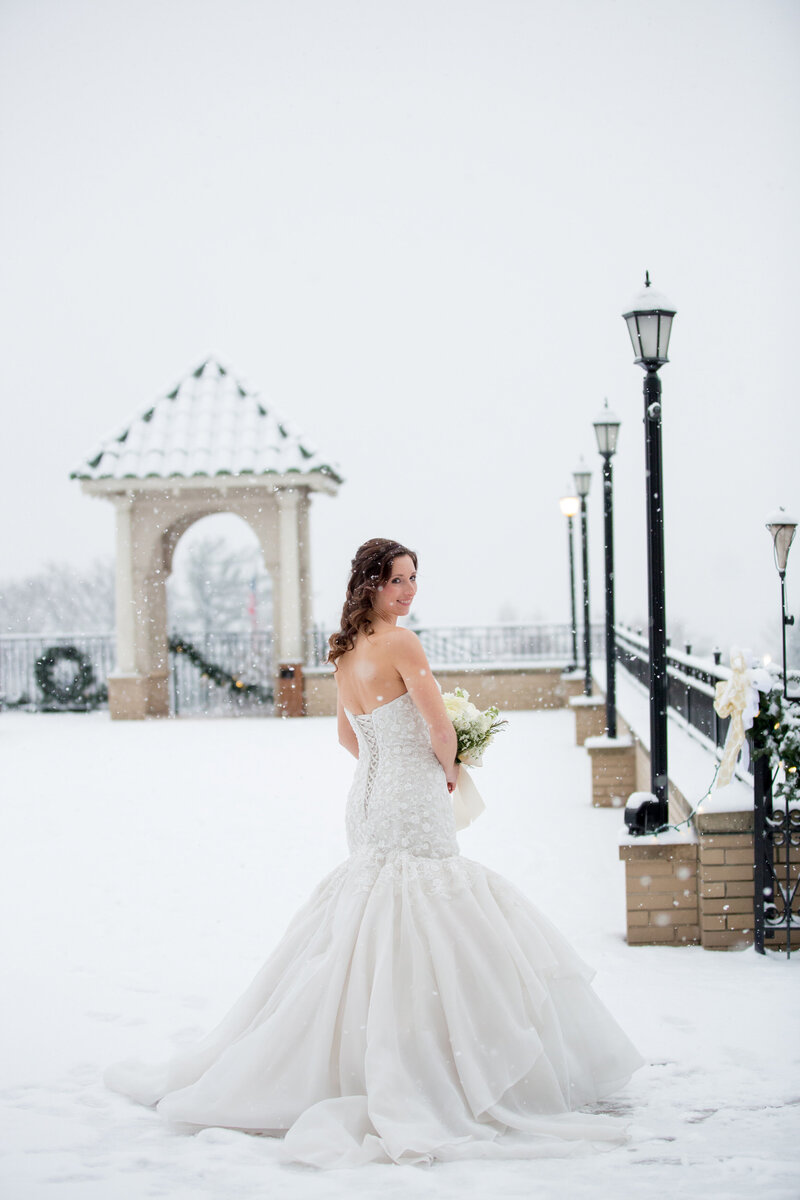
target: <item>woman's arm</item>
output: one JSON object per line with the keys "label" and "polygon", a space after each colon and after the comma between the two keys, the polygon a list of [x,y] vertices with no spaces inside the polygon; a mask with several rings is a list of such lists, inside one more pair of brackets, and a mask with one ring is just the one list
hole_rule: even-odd
{"label": "woman's arm", "polygon": [[358,749],[358,740],[344,710],[337,688],[337,714],[338,736],[339,743],[355,757],[358,758],[359,754]]}
{"label": "woman's arm", "polygon": [[440,691],[432,673],[422,646],[416,634],[406,629],[398,629],[392,638],[392,654],[393,664],[400,674],[414,702],[427,724],[434,753],[442,766],[447,780],[448,790],[452,792],[456,785],[460,768],[456,761],[457,739],[453,726],[447,714]]}

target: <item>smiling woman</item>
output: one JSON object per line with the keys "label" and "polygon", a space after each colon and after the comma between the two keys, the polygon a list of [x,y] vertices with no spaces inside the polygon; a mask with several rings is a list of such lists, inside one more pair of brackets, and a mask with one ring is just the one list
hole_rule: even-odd
{"label": "smiling woman", "polygon": [[407,614],[417,589],[416,582],[417,557],[415,552],[393,540],[376,538],[362,544],[351,562],[351,572],[342,613],[340,630],[331,636],[328,660],[335,664],[342,655],[353,648],[359,632],[371,632],[376,610],[395,616]]}
{"label": "smiling woman", "polygon": [[625,1139],[616,1119],[575,1110],[620,1088],[643,1060],[589,986],[591,973],[556,929],[503,877],[459,853],[451,792],[458,777],[456,734],[416,634],[396,625],[416,593],[416,554],[396,542],[373,538],[354,557],[340,632],[330,640],[339,692],[339,740],[359,761],[345,807],[349,858],[318,885],[255,980],[220,1026],[203,1043],[161,1069],[122,1064],[107,1074],[109,1086],[157,1107],[161,1115],[175,1122],[285,1135],[284,1156],[319,1167],[353,1166],[371,1161],[415,1163],[441,1159],[567,1155]]}

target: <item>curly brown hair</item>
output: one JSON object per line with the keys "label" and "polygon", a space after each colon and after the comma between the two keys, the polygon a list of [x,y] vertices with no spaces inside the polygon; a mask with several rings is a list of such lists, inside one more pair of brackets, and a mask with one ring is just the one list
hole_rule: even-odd
{"label": "curly brown hair", "polygon": [[354,646],[356,637],[361,631],[370,632],[375,594],[391,577],[394,559],[408,555],[417,567],[417,554],[396,541],[376,537],[360,546],[351,562],[351,572],[342,613],[340,630],[330,637],[327,662],[334,664],[339,657]]}

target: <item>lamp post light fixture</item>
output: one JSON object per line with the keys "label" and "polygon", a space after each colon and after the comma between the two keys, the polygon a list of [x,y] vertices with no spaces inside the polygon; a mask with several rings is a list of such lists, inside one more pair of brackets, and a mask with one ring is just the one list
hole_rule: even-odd
{"label": "lamp post light fixture", "polygon": [[582,457],[573,475],[575,490],[580,501],[582,549],[583,600],[584,618],[584,694],[589,697],[592,692],[591,651],[591,635],[589,605],[589,579],[587,523],[587,502],[591,481],[591,472]]}
{"label": "lamp post light fixture", "polygon": [[790,514],[781,506],[767,517],[766,527],[772,537],[775,562],[781,582],[782,642],[783,684],[784,698],[788,699],[788,687],[786,641],[786,627],[794,624],[794,616],[787,615],[786,604],[785,576],[789,550],[795,535],[797,523],[793,515]]}
{"label": "lamp post light fixture", "polygon": [[577,636],[577,625],[574,558],[573,519],[580,510],[580,501],[576,495],[565,494],[559,501],[561,512],[567,519],[569,569],[570,581],[571,621],[571,633],[572,655],[571,663],[568,669],[572,671],[577,669],[578,659]]}
{"label": "lamp post light fixture", "polygon": [[604,542],[605,554],[605,597],[606,603],[605,624],[606,674],[606,733],[609,738],[617,738],[616,689],[615,600],[613,530],[613,478],[611,460],[616,450],[620,421],[610,409],[606,398],[603,410],[594,422],[594,426],[599,452],[603,459]]}
{"label": "lamp post light fixture", "polygon": [[667,711],[668,689],[665,596],[661,417],[661,382],[657,372],[668,360],[668,347],[675,310],[664,297],[652,289],[648,271],[644,289],[636,298],[630,310],[622,314],[627,324],[636,362],[646,372],[643,385],[647,494],[649,645],[650,669],[650,745],[651,791],[656,800],[640,810],[638,822],[631,832],[648,833],[668,825]]}

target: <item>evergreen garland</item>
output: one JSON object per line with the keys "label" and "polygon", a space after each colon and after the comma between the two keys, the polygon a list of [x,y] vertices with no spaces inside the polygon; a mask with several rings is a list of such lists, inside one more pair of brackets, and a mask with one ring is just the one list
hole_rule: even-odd
{"label": "evergreen garland", "polygon": [[271,688],[265,688],[255,683],[247,683],[204,657],[194,644],[175,635],[169,638],[169,648],[172,653],[185,655],[189,662],[201,672],[201,676],[216,686],[227,688],[232,695],[248,697],[260,704],[273,702],[273,692]]}
{"label": "evergreen garland", "polygon": [[[787,803],[800,803],[800,701],[785,698],[781,689],[775,689],[767,693],[762,693],[760,710],[753,724],[754,757],[759,758],[768,755],[771,761],[774,780],[774,795],[785,797]],[[779,770],[784,775],[780,779]]]}

